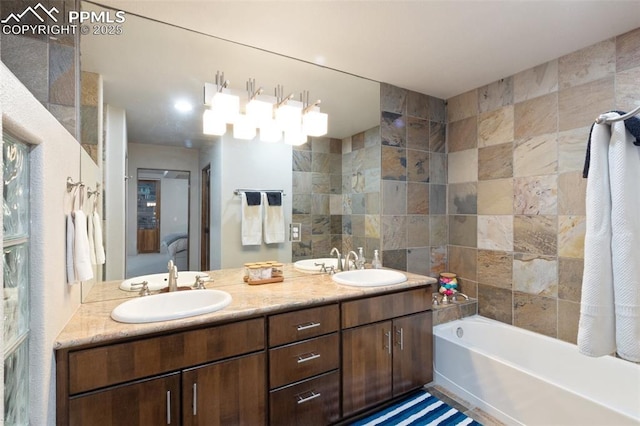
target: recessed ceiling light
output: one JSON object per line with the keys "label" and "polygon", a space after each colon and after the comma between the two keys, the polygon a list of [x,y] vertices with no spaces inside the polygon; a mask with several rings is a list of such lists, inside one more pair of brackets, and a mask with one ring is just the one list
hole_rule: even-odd
{"label": "recessed ceiling light", "polygon": [[185,113],[189,112],[193,110],[193,105],[187,101],[181,100],[179,101],[178,101],[174,104],[174,108],[180,112]]}

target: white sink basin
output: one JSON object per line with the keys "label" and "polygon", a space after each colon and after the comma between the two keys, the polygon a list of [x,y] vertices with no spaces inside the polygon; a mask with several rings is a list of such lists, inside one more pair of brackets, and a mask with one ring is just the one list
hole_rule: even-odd
{"label": "white sink basin", "polygon": [[[321,269],[323,263],[328,270],[332,267],[337,271],[338,269],[337,267],[338,263],[336,258],[318,258],[316,259],[312,259],[300,260],[294,263],[294,268],[300,271],[307,272],[324,272]],[[353,262],[350,263],[353,264]]]}
{"label": "white sink basin", "polygon": [[371,287],[398,284],[407,281],[407,277],[402,273],[397,271],[381,269],[363,269],[361,270],[355,270],[340,272],[332,276],[333,281],[339,284],[351,286],[366,287]]}
{"label": "white sink basin", "polygon": [[135,298],[118,305],[111,313],[111,317],[117,321],[127,323],[144,323],[177,319],[189,317],[213,312],[223,309],[231,303],[232,297],[228,292],[212,289],[200,290],[177,291]]}
{"label": "white sink basin", "polygon": [[[150,291],[157,291],[168,286],[168,272],[166,273],[162,273],[146,275],[130,278],[122,282],[119,287],[121,290],[128,291],[139,291],[142,287],[141,285],[133,286],[132,288],[132,284],[140,283],[144,281],[148,281],[148,287]],[[196,277],[200,276],[203,277],[209,277],[205,272],[193,271],[178,271],[178,281],[177,279],[178,286],[192,286],[195,282]]]}

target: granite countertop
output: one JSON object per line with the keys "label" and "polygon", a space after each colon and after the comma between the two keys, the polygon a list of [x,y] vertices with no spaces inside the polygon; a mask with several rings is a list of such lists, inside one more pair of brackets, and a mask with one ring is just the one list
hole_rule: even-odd
{"label": "granite countertop", "polygon": [[[209,274],[215,281],[207,284],[207,288],[224,290],[230,294],[233,299],[230,305],[217,312],[176,320],[139,324],[130,324],[115,322],[110,316],[111,311],[118,305],[126,300],[131,294],[123,294],[119,298],[107,297],[102,301],[96,301],[82,304],[58,336],[54,344],[54,350],[111,341],[125,338],[221,322],[226,322],[279,311],[301,308],[353,298],[412,288],[437,282],[435,278],[404,272],[408,279],[405,283],[376,287],[352,287],[336,284],[328,274],[306,274],[295,270],[289,263],[284,269],[284,282],[259,285],[247,285],[242,278],[245,271],[241,268],[210,271]],[[119,282],[99,284],[104,287],[98,291],[111,295],[123,293],[118,287]]]}

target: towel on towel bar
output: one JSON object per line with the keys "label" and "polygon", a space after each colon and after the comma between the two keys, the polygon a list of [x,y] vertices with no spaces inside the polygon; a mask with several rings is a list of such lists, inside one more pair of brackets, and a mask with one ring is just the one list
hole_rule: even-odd
{"label": "towel on towel bar", "polygon": [[66,266],[67,284],[74,284],[77,282],[75,277],[74,248],[74,244],[75,234],[73,218],[71,213],[66,216]]}
{"label": "towel on towel bar", "polygon": [[[581,353],[592,356],[602,356],[617,352],[621,358],[640,363],[640,255],[640,192],[638,184],[640,180],[640,150],[632,143],[634,138],[621,121],[608,124],[595,124],[592,131],[591,160],[586,197],[586,224],[583,283],[578,338],[578,348]],[[616,118],[617,113],[607,113]]]}
{"label": "towel on towel bar", "polygon": [[283,243],[285,240],[285,228],[284,213],[282,203],[282,192],[263,192],[264,216],[264,239],[267,244]]}
{"label": "towel on towel bar", "polygon": [[[633,144],[640,147],[640,118],[636,117],[631,117],[624,121],[624,123],[626,128],[631,134],[635,140],[633,140]],[[589,173],[591,149],[590,149],[593,132],[594,127],[596,123],[594,123],[591,128],[586,151],[585,161],[583,169],[583,178],[587,178]],[[624,115],[625,113],[621,111],[612,111],[620,115]]]}
{"label": "towel on towel bar", "polygon": [[[242,245],[261,245],[262,241],[262,217],[261,192],[242,192],[241,195],[241,239]],[[259,195],[258,196],[256,204],[255,194]]]}
{"label": "towel on towel bar", "polygon": [[85,214],[82,210],[76,210],[74,213],[74,226],[75,230],[74,247],[74,261],[76,277],[75,277],[77,281],[86,281],[93,278],[93,271],[90,259],[90,251],[87,230],[87,218]]}

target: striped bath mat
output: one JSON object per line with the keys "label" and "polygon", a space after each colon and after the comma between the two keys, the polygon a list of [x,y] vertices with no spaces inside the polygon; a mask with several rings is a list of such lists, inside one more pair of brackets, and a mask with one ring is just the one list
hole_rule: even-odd
{"label": "striped bath mat", "polygon": [[421,391],[415,394],[365,418],[351,424],[351,426],[394,426],[398,425],[425,426],[433,426],[440,425],[444,426],[457,425],[462,425],[481,426],[481,424],[455,409],[446,404],[425,391]]}

